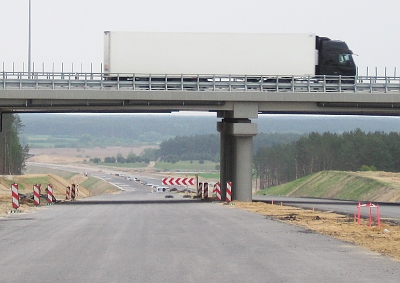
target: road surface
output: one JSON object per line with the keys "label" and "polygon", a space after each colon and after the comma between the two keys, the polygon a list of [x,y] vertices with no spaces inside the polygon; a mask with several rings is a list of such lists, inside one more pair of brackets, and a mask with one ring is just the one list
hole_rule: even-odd
{"label": "road surface", "polygon": [[165,198],[166,193],[150,193],[148,188],[138,183],[121,179],[125,190],[118,194],[88,198],[84,200],[42,208],[31,214],[12,214],[0,219],[0,282],[94,282],[98,283],[123,282],[311,282],[400,282],[400,263],[389,258],[308,230],[272,220],[267,217],[222,204],[185,199],[175,193],[173,199]]}

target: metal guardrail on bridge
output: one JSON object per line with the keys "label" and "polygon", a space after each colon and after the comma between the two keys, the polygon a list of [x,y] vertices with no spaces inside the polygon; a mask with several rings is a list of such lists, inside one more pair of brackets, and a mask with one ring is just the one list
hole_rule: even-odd
{"label": "metal guardrail on bridge", "polygon": [[18,89],[48,89],[58,90],[62,89],[87,90],[122,90],[130,91],[134,90],[163,91],[228,91],[277,92],[319,92],[323,93],[330,92],[379,93],[400,92],[400,77],[378,76],[358,76],[354,77],[334,76],[299,77],[277,76],[215,75],[171,75],[137,74],[123,76],[116,74],[90,73],[75,73],[35,72],[31,73],[23,72],[0,72],[0,88],[9,90]]}

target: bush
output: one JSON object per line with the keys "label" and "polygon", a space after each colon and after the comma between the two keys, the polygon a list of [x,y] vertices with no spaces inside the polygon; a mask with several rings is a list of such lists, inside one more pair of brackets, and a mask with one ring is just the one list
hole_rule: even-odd
{"label": "bush", "polygon": [[94,163],[99,163],[101,161],[100,158],[93,158],[89,160]]}
{"label": "bush", "polygon": [[373,164],[372,166],[362,165],[360,169],[360,171],[377,171],[377,169]]}

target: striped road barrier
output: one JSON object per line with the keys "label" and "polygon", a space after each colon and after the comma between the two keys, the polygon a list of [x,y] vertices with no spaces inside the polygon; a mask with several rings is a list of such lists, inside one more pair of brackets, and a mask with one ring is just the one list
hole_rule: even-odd
{"label": "striped road barrier", "polygon": [[226,193],[226,202],[231,202],[232,200],[232,182],[227,182]]}
{"label": "striped road barrier", "polygon": [[34,204],[35,206],[39,206],[40,204],[40,185],[36,184],[33,186],[33,190]]}
{"label": "striped road barrier", "polygon": [[200,182],[198,184],[197,196],[200,200],[202,198],[202,194],[203,184],[204,183]]}
{"label": "striped road barrier", "polygon": [[207,201],[208,197],[208,184],[206,181],[203,186],[204,194],[204,199],[206,199]]}
{"label": "striped road barrier", "polygon": [[71,189],[70,186],[67,186],[66,189],[66,196],[65,200],[70,200],[70,193]]}
{"label": "striped road barrier", "polygon": [[76,195],[76,191],[75,184],[72,184],[71,189],[71,200],[74,201],[75,201]]}
{"label": "striped road barrier", "polygon": [[216,196],[216,200],[221,201],[221,196],[220,183],[218,182],[214,184],[213,194],[217,195]]}
{"label": "striped road barrier", "polygon": [[20,206],[18,190],[18,184],[16,183],[12,184],[11,183],[12,199],[12,205],[14,209],[18,209]]}
{"label": "striped road barrier", "polygon": [[53,188],[51,184],[48,184],[47,189],[47,200],[49,205],[53,203],[53,199],[54,197],[53,192]]}

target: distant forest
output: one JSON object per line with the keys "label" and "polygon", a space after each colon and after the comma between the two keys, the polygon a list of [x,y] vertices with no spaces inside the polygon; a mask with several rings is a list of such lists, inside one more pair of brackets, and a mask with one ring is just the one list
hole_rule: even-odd
{"label": "distant forest", "polygon": [[[214,115],[210,116],[195,116],[140,114],[122,115],[112,114],[91,115],[53,114],[19,114],[24,129],[20,136],[22,145],[29,144],[29,148],[48,147],[67,147],[80,148],[89,147],[151,145],[158,144],[169,139],[179,136],[187,136],[211,134],[217,134],[216,123],[221,120]],[[287,133],[300,135],[315,132],[322,133],[326,132],[335,133],[340,133],[352,131],[358,128],[366,132],[382,131],[388,133],[393,131],[400,132],[400,119],[396,117],[339,116],[286,115],[259,115],[259,119],[253,119],[252,122],[258,124],[258,132],[268,134],[280,134]],[[256,139],[254,148],[258,148]]]}
{"label": "distant forest", "polygon": [[295,142],[288,144],[280,144],[269,147],[261,147],[256,153],[253,159],[255,173],[261,180],[260,184],[262,189],[291,181],[313,173],[325,170],[356,171],[372,171],[376,170],[394,172],[400,172],[400,136],[398,132],[386,133],[382,132],[366,133],[357,128],[357,130],[341,134],[327,133],[311,133],[306,136],[302,136]]}
{"label": "distant forest", "polygon": [[[215,162],[219,162],[220,158],[219,154],[220,148],[219,134],[211,134],[207,135],[183,136],[178,136],[165,141],[160,144],[160,149],[156,151],[157,157],[166,162],[176,162],[182,160],[207,160]],[[299,134],[269,134],[261,133],[254,138],[253,149],[254,154],[262,147],[270,147],[279,144],[288,144],[297,140],[302,136]]]}

